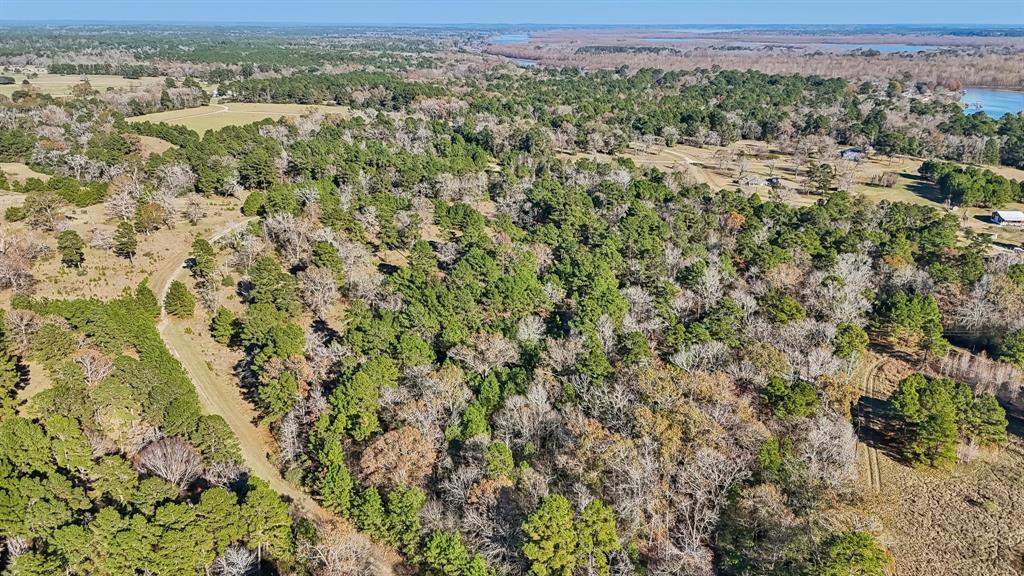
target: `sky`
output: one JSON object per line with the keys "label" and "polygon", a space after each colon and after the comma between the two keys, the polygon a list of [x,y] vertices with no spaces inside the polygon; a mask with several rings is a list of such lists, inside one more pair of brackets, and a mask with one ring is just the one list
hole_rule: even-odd
{"label": "sky", "polygon": [[1024,0],[616,0],[207,0],[0,0],[0,21],[97,21],[227,23],[246,22],[272,24],[320,23],[325,24],[458,24],[481,23],[508,24],[599,24],[603,25],[684,24],[983,24],[1024,25]]}

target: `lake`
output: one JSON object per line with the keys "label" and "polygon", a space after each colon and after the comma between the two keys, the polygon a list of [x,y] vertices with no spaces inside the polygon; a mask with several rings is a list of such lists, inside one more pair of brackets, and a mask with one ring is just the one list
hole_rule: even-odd
{"label": "lake", "polygon": [[979,111],[983,111],[991,117],[997,119],[1008,113],[1018,113],[1024,111],[1024,91],[967,87],[960,99],[969,107],[965,109],[965,114],[972,114]]}
{"label": "lake", "polygon": [[529,34],[505,34],[494,36],[488,39],[488,43],[495,45],[503,45],[522,44],[528,42],[529,38]]}

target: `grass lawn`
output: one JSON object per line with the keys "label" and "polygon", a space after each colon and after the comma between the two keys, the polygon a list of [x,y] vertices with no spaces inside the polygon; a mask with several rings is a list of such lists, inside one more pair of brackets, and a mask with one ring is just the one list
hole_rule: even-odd
{"label": "grass lawn", "polygon": [[345,107],[316,105],[248,103],[232,103],[214,103],[207,106],[163,112],[129,118],[128,121],[139,121],[162,122],[184,126],[200,133],[233,125],[243,125],[269,118],[279,118],[287,116],[297,117],[315,110],[328,114],[349,115],[350,111]]}

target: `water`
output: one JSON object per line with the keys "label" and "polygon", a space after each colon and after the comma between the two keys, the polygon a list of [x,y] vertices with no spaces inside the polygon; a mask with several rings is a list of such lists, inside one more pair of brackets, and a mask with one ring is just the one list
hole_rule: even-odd
{"label": "water", "polygon": [[[967,87],[960,99],[969,106],[965,110],[965,114],[972,114],[979,111],[983,111],[991,117],[997,119],[1008,113],[1018,113],[1024,111],[1024,91]],[[975,105],[980,104],[980,108]]]}
{"label": "water", "polygon": [[538,61],[530,59],[508,57],[509,60],[516,65],[523,68],[530,68],[538,66]]}
{"label": "water", "polygon": [[489,38],[488,42],[493,45],[504,45],[523,44],[529,41],[529,34],[502,34]]}

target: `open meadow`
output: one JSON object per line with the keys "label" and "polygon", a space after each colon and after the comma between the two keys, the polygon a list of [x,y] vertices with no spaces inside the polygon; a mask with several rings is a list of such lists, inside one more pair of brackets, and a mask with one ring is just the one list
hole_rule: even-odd
{"label": "open meadow", "polygon": [[128,122],[163,122],[183,126],[200,133],[233,125],[244,125],[268,118],[297,117],[317,110],[325,114],[349,115],[350,111],[346,107],[315,105],[255,103],[231,103],[212,103],[207,106],[163,112],[128,118]]}
{"label": "open meadow", "polygon": [[[15,79],[15,84],[0,85],[0,94],[10,97],[13,92],[29,88],[33,88],[50,95],[60,97],[71,95],[72,88],[86,79],[94,90],[105,91],[109,88],[118,89],[135,89],[165,82],[163,77],[145,77],[134,79],[113,75],[78,75],[42,74],[29,79],[25,74],[9,73],[0,73],[0,75],[9,76]],[[30,85],[21,84],[27,78]]]}

